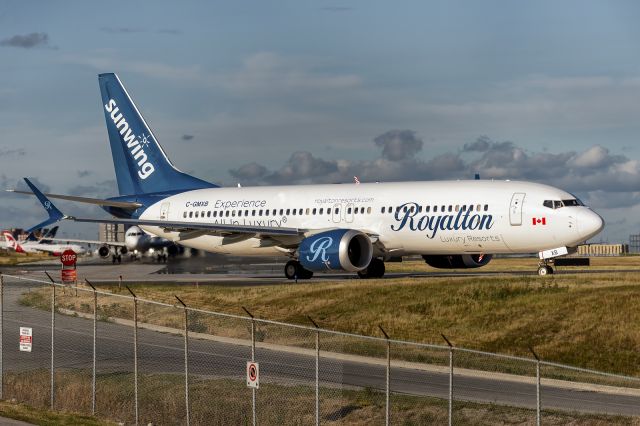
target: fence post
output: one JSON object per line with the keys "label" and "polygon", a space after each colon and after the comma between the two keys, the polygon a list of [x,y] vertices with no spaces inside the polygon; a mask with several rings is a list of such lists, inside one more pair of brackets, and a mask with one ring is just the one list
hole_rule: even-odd
{"label": "fence post", "polygon": [[390,357],[391,359],[390,352],[391,352],[390,347],[390,337],[382,327],[380,324],[379,328],[385,337],[387,341],[387,352],[386,375],[386,400],[385,421],[385,425],[389,426],[390,422]]}
{"label": "fence post", "polygon": [[[251,318],[251,339],[252,343],[251,350],[251,361],[255,363],[255,319],[252,313],[250,312],[243,306],[242,308]],[[256,426],[256,389],[252,387],[252,402],[253,426]]]}
{"label": "fence post", "polygon": [[185,393],[186,415],[186,422],[187,426],[191,425],[190,424],[190,415],[189,392],[189,369],[188,356],[189,352],[188,343],[188,312],[186,304],[176,295],[174,295],[176,299],[180,302],[184,309],[184,353],[185,375]]}
{"label": "fence post", "polygon": [[536,359],[536,426],[540,426],[541,422],[541,408],[540,379],[540,359],[536,352],[535,352],[531,346],[529,349]]}
{"label": "fence post", "polygon": [[319,337],[320,333],[318,324],[309,316],[306,317],[310,320],[316,329],[315,344],[316,353],[315,354],[315,410],[316,426],[319,426],[320,422],[319,409],[319,362],[320,355],[319,342]]}
{"label": "fence post", "polygon": [[52,283],[51,314],[51,348],[50,371],[50,409],[54,411],[55,393],[54,361],[55,323],[55,316],[56,294],[56,285],[54,280],[49,273],[45,271],[45,274],[48,276]]}
{"label": "fence post", "polygon": [[3,339],[4,335],[3,331],[4,307],[4,276],[0,273],[0,400],[4,399],[4,391],[3,393],[4,385],[4,379],[3,356]]}
{"label": "fence post", "polygon": [[448,407],[448,425],[452,426],[453,422],[453,377],[453,371],[454,367],[453,360],[453,352],[454,348],[451,342],[447,338],[444,334],[440,334],[449,346],[449,393],[448,400],[449,398]]}
{"label": "fence post", "polygon": [[93,344],[92,365],[92,415],[95,415],[96,411],[96,369],[97,329],[97,290],[90,281],[85,278],[85,282],[93,289]]}
{"label": "fence post", "polygon": [[139,425],[138,390],[138,350],[137,323],[138,316],[137,315],[137,297],[130,288],[126,286],[127,290],[130,292],[133,297],[134,305],[133,318],[134,316],[134,378],[135,418],[135,425]]}

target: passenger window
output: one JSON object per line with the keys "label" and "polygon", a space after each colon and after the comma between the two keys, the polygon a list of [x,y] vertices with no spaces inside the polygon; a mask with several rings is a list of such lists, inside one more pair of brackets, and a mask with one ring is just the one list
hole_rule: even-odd
{"label": "passenger window", "polygon": [[478,204],[476,207],[476,211],[481,211],[481,205]]}
{"label": "passenger window", "polygon": [[234,209],[231,213],[232,217],[235,217],[236,216],[236,212]]}
{"label": "passenger window", "polygon": [[439,211],[444,212],[446,211],[446,206],[442,205],[444,206],[441,206],[441,210]]}
{"label": "passenger window", "polygon": [[210,218],[211,216],[211,211],[207,211],[207,217]]}
{"label": "passenger window", "polygon": [[295,209],[292,210],[292,215],[296,215],[297,210]]}
{"label": "passenger window", "polygon": [[335,214],[339,214],[339,208],[335,208],[334,211]]}
{"label": "passenger window", "polygon": [[286,209],[286,215],[290,215],[290,209]]}
{"label": "passenger window", "polygon": [[384,214],[386,209],[384,206],[382,207],[381,208],[381,214]]}
{"label": "passenger window", "polygon": [[310,209],[308,208],[306,208],[306,210],[305,214],[308,215],[310,214]]}
{"label": "passenger window", "polygon": [[452,212],[453,208],[453,206],[451,205],[448,206],[448,211],[451,212]]}
{"label": "passenger window", "polygon": [[372,209],[373,208],[369,207],[367,209],[367,214],[371,214]]}
{"label": "passenger window", "polygon": [[322,215],[323,213],[323,208],[320,208],[319,210],[319,214]]}
{"label": "passenger window", "polygon": [[258,212],[258,215],[261,216],[263,215],[263,211],[261,208]]}
{"label": "passenger window", "polygon": [[455,207],[455,211],[458,212],[460,207],[461,206],[457,205]]}
{"label": "passenger window", "polygon": [[301,215],[303,214],[303,209],[299,209],[298,214]]}
{"label": "passenger window", "polygon": [[484,211],[488,211],[488,205],[484,205]]}
{"label": "passenger window", "polygon": [[430,212],[430,206],[428,205],[426,206],[425,207],[425,212],[428,213]]}
{"label": "passenger window", "polygon": [[313,208],[312,212],[312,216],[313,215],[315,216],[317,213],[317,209],[315,208]]}
{"label": "passenger window", "polygon": [[197,210],[195,213],[195,218],[198,218],[199,217],[199,213]]}
{"label": "passenger window", "polygon": [[283,215],[284,213],[284,209],[280,209],[280,213],[278,214]]}
{"label": "passenger window", "polygon": [[347,210],[347,214],[351,214],[352,210],[350,206]]}
{"label": "passenger window", "polygon": [[187,212],[185,211],[183,215],[184,218],[188,217],[187,216]]}

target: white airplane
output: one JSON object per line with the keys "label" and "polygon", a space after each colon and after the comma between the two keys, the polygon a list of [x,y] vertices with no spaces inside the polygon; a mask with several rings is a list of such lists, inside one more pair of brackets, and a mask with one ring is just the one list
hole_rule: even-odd
{"label": "white airplane", "polygon": [[123,242],[108,242],[96,240],[68,239],[53,239],[53,241],[76,242],[76,243],[95,244],[100,246],[97,250],[97,254],[103,258],[112,257],[113,263],[120,263],[123,255],[130,253],[134,256],[142,255],[148,253],[155,255],[158,261],[166,261],[168,256],[173,256],[177,254],[178,250],[175,243],[164,238],[149,234],[145,232],[138,226],[131,226],[125,233],[125,238]]}
{"label": "white airplane", "polygon": [[40,241],[25,241],[21,243],[17,241],[11,233],[7,231],[2,232],[8,247],[18,253],[40,253],[45,252],[50,253],[56,256],[60,256],[65,250],[69,249],[73,250],[76,254],[83,254],[87,251],[83,247],[73,244],[62,244],[44,243]]}
{"label": "white airplane", "polygon": [[[422,255],[427,264],[440,268],[473,268],[486,265],[496,253],[540,253],[538,274],[545,275],[553,272],[549,260],[573,251],[577,245],[599,233],[604,227],[604,220],[570,193],[551,186],[528,182],[475,180],[353,184],[222,188],[179,171],[173,166],[117,76],[111,73],[98,75],[110,143],[120,195],[106,200],[42,193],[25,177],[27,183],[50,215],[38,228],[62,219],[98,223],[121,223],[138,226],[147,232],[185,246],[211,252],[241,255],[282,255],[289,258],[284,271],[286,278],[310,278],[314,272],[327,270],[356,272],[362,277],[381,277],[384,273],[384,261],[408,255]],[[57,198],[99,205],[114,217],[105,219],[68,217],[62,214],[48,198]]]}

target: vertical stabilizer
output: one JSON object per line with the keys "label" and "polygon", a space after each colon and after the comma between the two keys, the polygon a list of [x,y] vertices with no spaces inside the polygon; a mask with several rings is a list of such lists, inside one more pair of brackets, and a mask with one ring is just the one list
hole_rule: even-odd
{"label": "vertical stabilizer", "polygon": [[148,125],[142,116],[116,74],[112,73],[99,74],[99,82],[103,107],[120,195],[129,195],[173,191],[180,191],[216,187],[215,185],[182,172],[176,169],[168,158]]}

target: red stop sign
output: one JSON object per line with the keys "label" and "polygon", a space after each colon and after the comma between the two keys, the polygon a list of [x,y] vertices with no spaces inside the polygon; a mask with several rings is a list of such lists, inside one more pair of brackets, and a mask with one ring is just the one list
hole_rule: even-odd
{"label": "red stop sign", "polygon": [[64,251],[60,257],[60,259],[63,265],[68,266],[74,266],[77,260],[77,256],[76,253],[72,250],[68,249]]}

